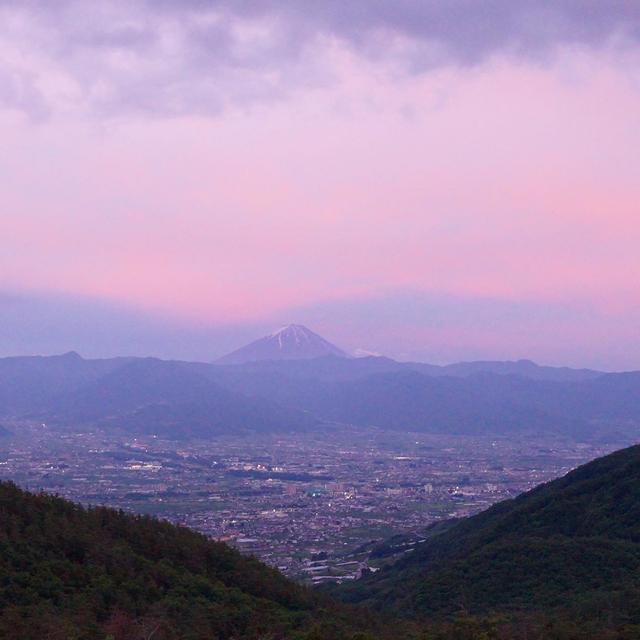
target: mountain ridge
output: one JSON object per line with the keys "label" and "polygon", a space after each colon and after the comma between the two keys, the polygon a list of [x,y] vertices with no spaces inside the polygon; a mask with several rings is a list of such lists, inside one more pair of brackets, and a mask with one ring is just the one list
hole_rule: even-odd
{"label": "mountain ridge", "polygon": [[132,361],[79,388],[58,396],[51,401],[45,411],[33,416],[54,424],[94,425],[181,438],[188,437],[206,437],[232,431],[238,433],[279,429],[285,431],[313,426],[314,420],[298,410],[280,406],[263,398],[248,397],[219,385],[188,365],[149,358]]}
{"label": "mountain ridge", "polygon": [[640,372],[606,373],[539,366],[529,361],[461,363],[444,368],[424,363],[402,363],[382,357],[349,358],[331,355],[308,359],[257,360],[239,364],[169,361],[152,358],[117,358],[91,361],[72,353],[61,356],[0,359],[0,420],[31,420],[59,426],[100,426],[182,437],[208,437],[222,433],[305,430],[324,423],[439,433],[463,434],[551,433],[626,444],[640,432]]}
{"label": "mountain ridge", "polygon": [[[364,611],[355,617],[348,609],[287,579],[275,569],[190,529],[145,516],[138,516],[104,507],[84,507],[55,496],[29,493],[8,482],[0,482],[0,637],[6,640],[78,639],[82,640],[203,640],[213,638],[220,640],[315,640],[326,637],[348,640],[365,637],[356,632],[374,627]],[[393,635],[376,634],[376,638],[392,640]]]}
{"label": "mountain ridge", "polygon": [[640,445],[635,445],[578,467],[563,477],[541,485],[511,500],[503,501],[474,516],[461,520],[428,539],[393,565],[337,591],[348,601],[407,611],[418,617],[447,617],[462,609],[472,614],[508,613],[573,609],[572,615],[593,618],[604,613],[625,624],[640,624],[640,581],[637,576],[640,569]]}
{"label": "mountain ridge", "polygon": [[311,359],[329,355],[340,357],[348,357],[344,351],[326,340],[303,325],[295,324],[289,324],[270,334],[252,342],[218,359],[215,363],[222,364],[237,364],[265,360],[288,360]]}

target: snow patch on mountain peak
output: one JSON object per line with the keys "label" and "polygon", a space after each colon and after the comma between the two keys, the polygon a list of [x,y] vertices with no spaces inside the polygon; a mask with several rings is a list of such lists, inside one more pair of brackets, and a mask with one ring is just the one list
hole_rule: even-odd
{"label": "snow patch on mountain peak", "polygon": [[326,340],[303,325],[295,324],[289,324],[258,340],[222,358],[218,362],[230,364],[264,360],[301,359],[308,359],[326,356],[348,357],[344,351]]}

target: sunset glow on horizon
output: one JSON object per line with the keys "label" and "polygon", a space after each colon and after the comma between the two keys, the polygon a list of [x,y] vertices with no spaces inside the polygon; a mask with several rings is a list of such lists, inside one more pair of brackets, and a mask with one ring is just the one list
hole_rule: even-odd
{"label": "sunset glow on horizon", "polygon": [[[426,24],[437,24],[445,4],[404,2],[407,25],[378,14],[363,18],[358,35],[347,31],[331,8],[304,16],[269,3],[245,3],[243,12],[227,2],[163,2],[153,19],[139,15],[144,3],[97,3],[94,14],[67,0],[58,15],[41,3],[0,3],[0,133],[3,142],[0,157],[0,316],[8,330],[0,342],[0,356],[24,352],[29,330],[17,328],[35,304],[51,338],[34,349],[54,353],[73,346],[73,332],[51,309],[81,304],[93,308],[77,337],[80,344],[93,325],[115,337],[95,349],[94,355],[140,352],[165,356],[210,359],[268,327],[301,320],[347,349],[362,348],[400,358],[439,361],[530,357],[544,362],[615,369],[640,368],[640,46],[640,9],[614,2],[601,32],[586,23],[568,31],[569,1],[539,15],[534,8],[547,3],[521,3],[529,12],[495,24],[496,34],[463,47],[467,31],[410,28],[422,10]],[[119,313],[135,316],[139,333],[150,323],[163,328],[141,343],[114,319]],[[486,3],[486,19],[508,12],[505,2]],[[519,29],[535,13],[546,27]],[[71,25],[67,16],[75,8],[86,18]]]}

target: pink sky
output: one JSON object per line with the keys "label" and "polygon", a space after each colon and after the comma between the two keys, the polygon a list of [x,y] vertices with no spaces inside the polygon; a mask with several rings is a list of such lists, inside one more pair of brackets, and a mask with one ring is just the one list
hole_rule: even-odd
{"label": "pink sky", "polygon": [[[412,356],[459,357],[462,344],[473,356],[529,357],[640,368],[636,319],[640,308],[640,81],[636,49],[561,45],[543,59],[514,56],[497,51],[472,66],[449,63],[410,73],[394,57],[380,60],[337,40],[319,39],[311,56],[288,72],[294,76],[307,67],[310,75],[265,98],[237,99],[246,89],[225,77],[235,98],[212,112],[183,109],[173,115],[144,108],[103,110],[90,101],[71,63],[34,47],[31,56],[19,57],[29,25],[28,21],[0,39],[1,47],[36,77],[46,113],[36,115],[14,101],[0,105],[0,235],[0,290],[28,295],[68,295],[107,301],[197,325],[268,325],[305,311],[313,325],[311,310],[377,300],[392,306],[397,295],[479,301],[495,305],[494,320],[464,327],[443,308],[437,329],[427,317],[396,318],[390,327],[386,312],[364,326],[355,316],[333,321],[319,311],[316,324],[347,344]],[[541,310],[533,326],[520,316],[494,332],[495,320],[510,303]],[[242,38],[271,38],[270,29],[262,25]],[[116,61],[131,76],[138,62],[124,56]],[[580,309],[559,321],[544,309]],[[523,331],[538,333],[523,342]]]}

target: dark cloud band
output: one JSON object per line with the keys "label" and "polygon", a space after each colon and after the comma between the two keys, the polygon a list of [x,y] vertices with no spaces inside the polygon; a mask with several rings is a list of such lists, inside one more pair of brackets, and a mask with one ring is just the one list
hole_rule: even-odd
{"label": "dark cloud band", "polygon": [[319,75],[317,49],[323,43],[337,41],[375,62],[390,58],[406,71],[417,73],[442,65],[475,65],[497,54],[539,59],[562,46],[602,47],[606,45],[635,46],[640,40],[640,3],[635,0],[447,0],[180,0],[137,0],[86,3],[79,0],[0,0],[0,45],[23,53],[0,65],[0,103],[42,117],[57,104],[43,86],[40,69],[14,60],[46,60],[75,82],[79,99],[92,113],[107,114],[137,110],[161,114],[216,113],[230,104],[246,104],[281,97],[301,84],[311,84]]}

